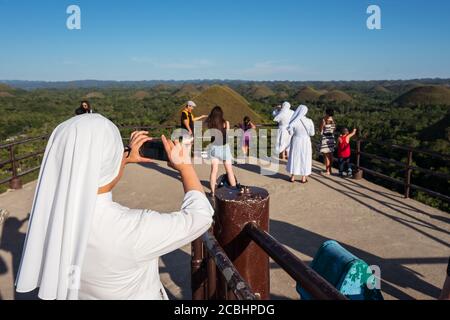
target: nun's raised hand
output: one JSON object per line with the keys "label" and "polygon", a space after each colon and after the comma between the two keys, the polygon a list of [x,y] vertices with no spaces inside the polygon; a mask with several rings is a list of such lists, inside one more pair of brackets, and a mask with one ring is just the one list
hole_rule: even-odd
{"label": "nun's raised hand", "polygon": [[168,158],[168,165],[174,169],[181,172],[183,170],[187,168],[192,167],[192,164],[189,149],[186,145],[180,144],[179,140],[172,141],[168,139],[163,135],[161,138]]}
{"label": "nun's raised hand", "polygon": [[132,149],[126,159],[127,164],[128,163],[147,163],[152,162],[152,160],[147,158],[142,157],[139,152],[140,149],[145,142],[150,141],[153,139],[148,136],[148,131],[136,131],[131,134],[129,144],[128,146]]}

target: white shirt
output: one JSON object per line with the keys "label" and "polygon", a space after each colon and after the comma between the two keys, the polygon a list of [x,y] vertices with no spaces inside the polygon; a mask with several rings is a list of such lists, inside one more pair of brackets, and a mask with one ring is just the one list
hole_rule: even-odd
{"label": "white shirt", "polygon": [[203,193],[196,191],[190,191],[185,196],[179,213],[163,214],[148,210],[135,210],[124,207],[112,201],[112,194],[108,193],[98,196],[86,253],[81,275],[81,281],[79,293],[79,299],[121,300],[127,299],[154,300],[168,299],[166,293],[160,281],[158,263],[159,257],[188,244],[199,237],[210,228],[214,211]]}

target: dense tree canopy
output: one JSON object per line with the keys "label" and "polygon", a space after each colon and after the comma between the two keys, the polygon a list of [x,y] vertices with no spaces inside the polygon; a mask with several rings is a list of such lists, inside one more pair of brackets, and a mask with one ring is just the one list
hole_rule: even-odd
{"label": "dense tree canopy", "polygon": [[[444,102],[440,104],[435,93],[432,98],[426,96],[427,90],[413,90],[418,86],[439,85],[441,91],[448,90],[450,80],[429,80],[360,82],[310,82],[306,83],[286,82],[269,82],[257,83],[237,81],[221,82],[216,81],[191,83],[143,83],[108,86],[95,83],[97,87],[84,87],[81,83],[79,87],[67,88],[60,84],[58,89],[43,88],[27,91],[2,85],[0,99],[0,143],[51,132],[57,124],[73,116],[76,109],[83,98],[88,98],[94,110],[106,116],[118,125],[155,126],[167,122],[186,100],[209,86],[218,83],[228,85],[250,102],[250,107],[259,114],[265,123],[271,123],[272,106],[287,100],[295,107],[300,104],[307,104],[310,110],[309,115],[314,121],[317,127],[325,109],[330,107],[336,109],[335,119],[339,127],[358,128],[360,137],[375,141],[389,142],[446,154],[450,153],[449,105]],[[413,174],[413,183],[430,188],[444,194],[449,194],[448,180],[443,178],[431,178],[423,174]],[[413,158],[415,165],[445,173],[449,171],[448,162],[423,155],[418,155]],[[385,148],[373,143],[365,143],[366,151],[404,162],[408,154],[391,148]],[[405,173],[396,168],[367,158],[363,164],[402,180]],[[449,211],[449,204],[415,191],[414,197],[429,204]],[[419,102],[415,105],[410,98],[407,105],[398,105],[398,98],[412,90]],[[10,174],[9,166],[0,167],[0,180]],[[16,152],[32,151],[41,146],[25,146]],[[6,150],[1,150],[0,155],[0,162],[7,158]],[[27,161],[25,166],[34,166],[39,159]]]}

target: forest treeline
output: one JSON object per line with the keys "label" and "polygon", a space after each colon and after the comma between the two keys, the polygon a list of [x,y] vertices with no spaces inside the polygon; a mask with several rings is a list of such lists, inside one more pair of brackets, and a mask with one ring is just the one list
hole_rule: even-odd
{"label": "forest treeline", "polygon": [[[265,123],[271,123],[271,116],[273,105],[289,100],[294,107],[302,103],[308,105],[310,110],[309,115],[318,125],[325,108],[334,108],[336,112],[335,119],[339,127],[358,128],[359,136],[370,140],[386,142],[428,150],[449,155],[450,151],[449,111],[450,107],[450,80],[425,79],[405,81],[341,82],[252,82],[236,81],[222,82],[218,81],[182,82],[127,83],[122,85],[116,82],[110,86],[90,83],[91,87],[64,87],[60,83],[57,88],[45,88],[25,90],[44,86],[43,84],[21,83],[10,83],[0,86],[0,144],[10,141],[51,132],[57,124],[71,117],[81,100],[88,98],[94,110],[106,116],[118,125],[149,126],[158,126],[170,118],[187,99],[192,99],[211,85],[219,83],[227,85],[240,94],[250,103],[250,107],[262,116]],[[450,193],[448,180],[441,178],[431,178],[421,174],[414,174],[412,183],[429,188],[446,195]],[[418,156],[413,159],[415,164],[421,167],[449,174],[448,161],[425,156]],[[382,147],[373,144],[366,144],[366,151],[401,161],[406,161],[407,153]],[[396,178],[403,179],[404,172],[379,161],[370,161],[366,159],[364,164]],[[449,212],[449,204],[415,191],[413,196],[421,201]],[[41,146],[26,145],[19,148],[18,153],[32,151]],[[9,166],[4,166],[0,171],[0,180],[9,174]],[[426,87],[425,91],[415,91],[413,96],[406,96],[412,89]],[[1,150],[0,155],[0,162],[8,157],[6,150]],[[31,166],[40,160],[30,160],[22,166]]]}

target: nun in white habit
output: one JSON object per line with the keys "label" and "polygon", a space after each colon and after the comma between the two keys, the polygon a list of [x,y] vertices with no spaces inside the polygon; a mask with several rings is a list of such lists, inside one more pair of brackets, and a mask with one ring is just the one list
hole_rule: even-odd
{"label": "nun in white habit", "polygon": [[[178,212],[165,214],[149,210],[128,209],[113,201],[111,191],[120,179],[126,164],[151,161],[139,156],[139,147],[150,139],[145,132],[134,132],[131,137],[129,147],[125,152],[118,128],[109,120],[98,114],[83,114],[75,117],[59,125],[52,134],[48,142],[42,164],[32,209],[30,221],[16,284],[17,292],[30,292],[39,287],[39,298],[45,299],[168,299],[160,280],[158,266],[159,257],[191,242],[207,230],[212,222],[213,210],[204,194],[199,180],[182,147],[163,138],[163,142],[172,167],[180,172],[185,192],[185,196]],[[173,161],[172,153],[181,156],[180,161]]]}
{"label": "nun in white habit", "polygon": [[295,176],[298,175],[302,176],[301,182],[304,183],[308,182],[307,177],[312,173],[312,151],[311,138],[309,138],[315,134],[314,124],[312,120],[306,117],[308,109],[305,105],[300,105],[297,109],[292,118],[287,129],[292,137],[290,143],[290,152],[286,170],[291,174],[290,182],[295,182]]}
{"label": "nun in white habit", "polygon": [[290,135],[287,129],[294,112],[291,108],[291,104],[288,102],[284,102],[281,107],[280,111],[275,114],[274,121],[278,123],[278,130],[276,144],[276,150],[277,154],[283,154],[282,157],[283,159],[287,158],[284,155],[285,151],[289,152]]}

